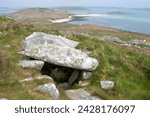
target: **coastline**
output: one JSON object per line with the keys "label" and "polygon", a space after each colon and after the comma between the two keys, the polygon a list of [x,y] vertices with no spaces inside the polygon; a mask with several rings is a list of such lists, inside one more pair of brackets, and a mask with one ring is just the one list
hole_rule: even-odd
{"label": "coastline", "polygon": [[88,17],[106,17],[110,15],[102,14],[72,14],[74,15],[70,15],[68,18],[62,19],[60,19],[52,20],[53,23],[64,23],[72,21],[76,20],[74,21],[77,21],[81,19],[81,18]]}
{"label": "coastline", "polygon": [[[118,30],[128,31],[130,32],[146,34],[146,35],[150,35],[149,28],[147,24],[145,28],[146,29],[141,29],[139,24],[139,27],[135,28],[136,26],[134,23],[134,22],[129,22],[129,24],[126,22],[125,24],[127,25],[117,23],[121,17],[121,20],[124,19],[124,14],[119,12],[115,12],[97,13],[84,13],[78,12],[80,13],[74,13],[72,14],[71,12],[54,8],[27,8],[25,9],[20,9],[16,12],[12,13],[6,16],[8,16],[8,17],[16,20],[33,21],[38,22],[41,20],[42,22],[57,23],[66,23],[71,22],[68,24],[78,24],[76,25],[87,24],[96,25],[104,27],[109,27]],[[113,21],[115,21],[114,25],[113,22]],[[133,26],[131,26],[132,24],[133,23]],[[89,18],[92,17],[94,18]],[[96,20],[99,19],[101,20]],[[127,15],[126,13],[125,15]],[[108,25],[107,23],[108,21]]]}

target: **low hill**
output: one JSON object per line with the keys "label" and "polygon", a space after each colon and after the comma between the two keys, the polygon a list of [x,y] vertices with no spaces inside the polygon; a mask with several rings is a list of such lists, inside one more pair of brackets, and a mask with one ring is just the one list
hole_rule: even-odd
{"label": "low hill", "polygon": [[14,18],[12,19],[23,20],[32,20],[47,19],[54,19],[52,20],[58,19],[67,18],[69,17],[69,13],[62,11],[53,9],[45,8],[30,8],[26,9],[20,10],[16,12],[9,15],[9,17]]}

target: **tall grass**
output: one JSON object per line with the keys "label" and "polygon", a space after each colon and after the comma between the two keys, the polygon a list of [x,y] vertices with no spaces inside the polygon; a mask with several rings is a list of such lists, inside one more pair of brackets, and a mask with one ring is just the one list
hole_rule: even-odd
{"label": "tall grass", "polygon": [[10,64],[9,60],[5,52],[0,50],[0,79],[4,77],[4,75],[6,75],[7,74],[9,70]]}

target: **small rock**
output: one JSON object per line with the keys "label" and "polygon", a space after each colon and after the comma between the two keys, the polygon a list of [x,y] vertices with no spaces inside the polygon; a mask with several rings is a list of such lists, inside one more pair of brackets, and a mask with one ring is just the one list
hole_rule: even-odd
{"label": "small rock", "polygon": [[52,74],[53,78],[57,81],[62,82],[66,80],[66,75],[61,69],[55,68],[52,72]]}
{"label": "small rock", "polygon": [[3,33],[1,32],[0,32],[1,35]]}
{"label": "small rock", "polygon": [[38,87],[37,90],[42,92],[47,93],[55,99],[58,99],[59,97],[59,92],[54,83],[47,83],[49,84],[45,84]]}
{"label": "small rock", "polygon": [[20,82],[26,82],[36,80],[49,79],[47,80],[53,81],[53,80],[50,76],[44,75],[40,75],[42,76],[38,76],[34,78],[31,77],[27,78],[24,79],[19,81]]}
{"label": "small rock", "polygon": [[90,82],[88,81],[79,81],[79,85],[82,86],[86,86],[90,84]]}
{"label": "small rock", "polygon": [[12,46],[8,45],[3,46],[6,48],[10,48]]}
{"label": "small rock", "polygon": [[44,75],[40,75],[42,76],[38,76],[34,79],[39,79],[40,80],[45,79],[49,79],[47,80],[53,81],[53,80],[50,76]]}
{"label": "small rock", "polygon": [[101,88],[104,89],[109,90],[107,89],[112,89],[114,86],[114,82],[112,81],[100,81]]}
{"label": "small rock", "polygon": [[70,87],[68,83],[60,83],[58,86],[66,90],[70,89]]}
{"label": "small rock", "polygon": [[128,41],[129,44],[136,45],[141,45],[150,46],[150,41],[144,40],[133,39],[133,40]]}
{"label": "small rock", "polygon": [[130,44],[120,44],[121,46],[126,47],[130,47],[132,45]]}
{"label": "small rock", "polygon": [[71,86],[78,78],[80,73],[79,70],[74,70],[74,71],[71,75],[68,80],[69,85]]}
{"label": "small rock", "polygon": [[23,51],[19,51],[21,52],[16,52],[21,55],[25,55],[25,52]]}
{"label": "small rock", "polygon": [[88,55],[92,53],[93,52],[86,50],[81,51]]}
{"label": "small rock", "polygon": [[24,61],[19,61],[18,65],[22,66],[24,68],[35,68],[33,69],[41,70],[44,64],[44,62],[43,61],[35,60],[22,60]]}
{"label": "small rock", "polygon": [[88,79],[92,76],[92,72],[83,71],[82,75],[83,77],[83,79],[87,80]]}
{"label": "small rock", "polygon": [[101,99],[95,96],[91,96],[91,94],[86,91],[82,89],[78,89],[76,90],[66,90],[65,92],[68,97],[73,100],[99,100]]}
{"label": "small rock", "polygon": [[32,77],[31,77],[18,81],[21,82],[26,82],[34,80]]}
{"label": "small rock", "polygon": [[117,37],[115,37],[104,35],[103,38],[105,40],[111,41],[119,44],[128,44],[126,42],[122,40]]}

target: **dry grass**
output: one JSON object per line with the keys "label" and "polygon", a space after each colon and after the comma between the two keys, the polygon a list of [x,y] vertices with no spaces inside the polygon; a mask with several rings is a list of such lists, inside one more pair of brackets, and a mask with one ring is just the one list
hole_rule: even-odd
{"label": "dry grass", "polygon": [[5,52],[0,50],[0,79],[4,77],[3,76],[8,72],[8,69],[10,65],[8,58]]}

